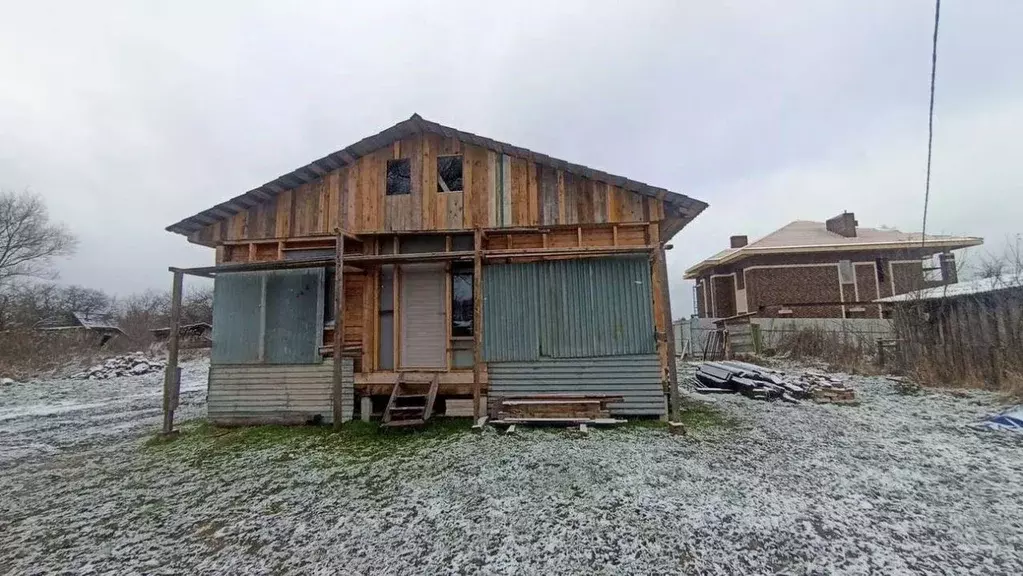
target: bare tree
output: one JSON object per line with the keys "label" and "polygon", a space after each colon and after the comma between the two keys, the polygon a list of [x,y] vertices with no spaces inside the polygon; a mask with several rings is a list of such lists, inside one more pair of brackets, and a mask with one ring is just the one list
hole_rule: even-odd
{"label": "bare tree", "polygon": [[54,275],[48,268],[53,258],[72,254],[76,246],[76,239],[64,224],[51,222],[45,203],[39,195],[29,192],[16,193],[7,191],[0,191],[0,287],[18,277],[45,277]]}

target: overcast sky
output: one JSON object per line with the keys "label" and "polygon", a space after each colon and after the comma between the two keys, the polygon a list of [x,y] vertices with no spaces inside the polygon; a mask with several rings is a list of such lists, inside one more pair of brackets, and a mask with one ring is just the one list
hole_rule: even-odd
{"label": "overcast sky", "polygon": [[[47,199],[54,218],[68,223],[81,239],[79,253],[61,265],[61,280],[122,294],[171,284],[167,267],[211,264],[214,252],[163,230],[168,225],[417,113],[429,119],[693,196],[711,204],[707,211],[675,237],[669,261],[675,316],[690,313],[692,285],[681,280],[683,269],[724,247],[730,234],[763,235],[795,219],[823,220],[844,210],[854,211],[863,226],[886,225],[917,232],[921,225],[933,6],[932,0],[685,2],[568,2],[462,3],[183,1],[0,2],[0,188],[37,191]],[[928,232],[982,235],[993,252],[1023,228],[1023,165],[1020,141],[1023,131],[1022,2],[1014,0],[959,1],[944,3],[940,31],[932,198]]]}

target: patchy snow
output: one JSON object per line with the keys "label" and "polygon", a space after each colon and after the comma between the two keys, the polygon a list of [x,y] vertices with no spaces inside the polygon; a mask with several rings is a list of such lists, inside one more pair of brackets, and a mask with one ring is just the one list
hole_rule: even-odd
{"label": "patchy snow", "polygon": [[[1023,489],[1018,472],[1023,444],[1019,436],[973,431],[965,425],[998,408],[997,398],[983,393],[902,395],[885,379],[850,377],[861,406],[752,402],[739,396],[686,397],[718,407],[735,426],[694,430],[686,437],[648,428],[595,429],[587,436],[519,427],[515,437],[489,431],[430,436],[339,439],[318,433],[241,446],[222,442],[238,431],[200,441],[187,438],[150,448],[142,444],[159,426],[160,376],[151,374],[103,381],[57,381],[8,387],[0,391],[0,410],[9,415],[54,405],[61,408],[45,416],[13,416],[0,423],[0,573],[292,574],[537,573],[865,574],[934,573],[974,574],[1019,573],[1023,568]],[[185,366],[184,418],[202,416],[206,363]]]}

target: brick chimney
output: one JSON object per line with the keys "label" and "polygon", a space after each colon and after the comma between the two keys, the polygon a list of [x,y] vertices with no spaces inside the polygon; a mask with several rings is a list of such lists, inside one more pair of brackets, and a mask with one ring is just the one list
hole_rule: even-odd
{"label": "brick chimney", "polygon": [[852,238],[857,236],[856,228],[858,224],[853,213],[847,212],[843,213],[826,221],[826,229],[830,232],[846,237]]}
{"label": "brick chimney", "polygon": [[748,237],[745,235],[734,235],[730,237],[730,247],[734,249],[743,247],[748,244]]}

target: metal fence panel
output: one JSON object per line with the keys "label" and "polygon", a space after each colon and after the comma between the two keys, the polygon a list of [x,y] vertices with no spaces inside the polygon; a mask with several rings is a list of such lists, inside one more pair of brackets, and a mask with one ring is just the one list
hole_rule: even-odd
{"label": "metal fence panel", "polygon": [[612,415],[618,416],[635,415],[659,416],[665,414],[664,395],[659,358],[655,353],[646,355],[614,356],[594,358],[545,359],[529,362],[491,362],[488,366],[490,397],[492,401],[503,396],[561,393],[566,394],[599,394],[624,396],[624,402],[610,405]]}

